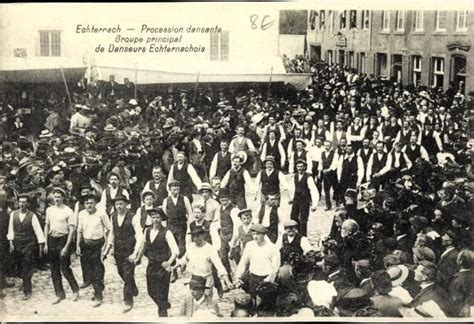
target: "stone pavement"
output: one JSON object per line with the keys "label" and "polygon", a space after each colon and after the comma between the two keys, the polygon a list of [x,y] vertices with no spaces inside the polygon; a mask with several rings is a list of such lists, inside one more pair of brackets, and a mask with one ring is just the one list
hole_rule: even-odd
{"label": "stone pavement", "polygon": [[[80,300],[76,302],[69,300],[71,291],[66,280],[62,280],[67,294],[66,300],[57,305],[51,305],[55,298],[49,270],[36,272],[33,277],[33,291],[32,298],[27,301],[20,300],[24,294],[20,291],[21,279],[15,279],[15,287],[5,290],[7,295],[4,299],[0,299],[0,318],[4,321],[45,321],[49,320],[60,321],[84,321],[91,320],[124,321],[156,321],[158,317],[156,306],[147,294],[145,272],[147,261],[144,257],[141,265],[136,268],[135,277],[139,290],[139,294],[135,299],[135,305],[133,310],[126,314],[122,314],[123,307],[122,294],[123,284],[117,272],[113,257],[105,259],[105,280],[104,303],[100,308],[92,308],[93,287],[89,287],[80,291]],[[321,199],[316,213],[311,213],[308,226],[308,237],[312,244],[318,246],[319,239],[329,232],[332,221],[333,212],[324,212],[324,207]],[[182,300],[189,295],[189,287],[183,284],[189,280],[189,274],[184,272],[176,282],[171,284],[170,291],[170,298],[171,308],[169,312],[169,317],[178,317]],[[233,297],[242,290],[238,289],[225,294],[218,302],[221,313],[228,318],[233,308]],[[81,271],[78,258],[72,256],[72,268],[78,282],[82,283]],[[285,214],[289,219],[289,212],[292,207],[287,204],[288,198],[285,192],[282,196],[281,205],[283,210],[288,210]],[[248,204],[254,211],[254,217],[258,211],[259,203],[248,197]],[[218,298],[215,290],[213,298]]]}

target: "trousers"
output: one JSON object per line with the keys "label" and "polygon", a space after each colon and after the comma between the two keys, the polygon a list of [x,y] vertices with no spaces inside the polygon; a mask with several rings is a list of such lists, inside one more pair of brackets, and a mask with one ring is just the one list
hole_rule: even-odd
{"label": "trousers", "polygon": [[86,273],[90,277],[92,285],[94,289],[94,296],[96,300],[102,300],[103,298],[104,282],[105,268],[102,262],[101,257],[102,246],[104,245],[105,241],[103,238],[96,240],[84,240],[80,243],[81,251],[81,261],[84,265],[87,270]]}
{"label": "trousers", "polygon": [[114,256],[118,272],[121,278],[124,282],[123,295],[123,299],[125,304],[129,305],[133,304],[133,297],[138,296],[138,288],[135,281],[134,274],[135,268],[135,264],[130,262],[127,258],[132,253],[122,253],[118,254],[116,250]]}
{"label": "trousers", "polygon": [[147,286],[147,290],[149,295],[158,307],[158,315],[161,317],[168,317],[168,309],[172,306],[168,302],[171,273],[167,271],[161,266],[161,262],[159,261],[149,259],[149,262],[146,270]]}
{"label": "trousers", "polygon": [[48,253],[50,261],[50,266],[52,279],[55,293],[58,298],[65,298],[65,293],[62,282],[62,275],[66,278],[73,292],[80,291],[76,280],[71,268],[71,264],[70,257],[71,253],[70,249],[62,258],[60,254],[66,244],[67,240],[67,236],[55,237],[49,236],[48,241]]}

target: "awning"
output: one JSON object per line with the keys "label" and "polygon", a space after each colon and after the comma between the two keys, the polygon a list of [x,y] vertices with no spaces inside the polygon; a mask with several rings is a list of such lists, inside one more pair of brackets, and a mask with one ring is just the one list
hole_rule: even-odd
{"label": "awning", "polygon": [[63,70],[66,81],[74,81],[79,79],[84,76],[87,68],[81,61],[68,59],[61,57],[41,57],[23,58],[13,57],[9,58],[3,57],[0,61],[0,82],[15,82],[36,83],[59,82],[63,82],[61,70]]}
{"label": "awning", "polygon": [[105,64],[99,65],[94,67],[87,72],[87,77],[91,74],[102,80],[108,80],[109,75],[114,75],[116,81],[121,82],[125,77],[139,85],[152,84],[167,84],[190,83],[228,83],[251,82],[259,83],[280,82],[293,85],[297,90],[302,90],[311,84],[311,80],[312,75],[308,73],[286,73],[281,59],[272,57],[265,60],[246,62],[203,62],[197,64],[189,61],[171,65],[163,66],[157,66],[151,62],[141,62],[134,67],[134,63],[128,65],[113,66]]}

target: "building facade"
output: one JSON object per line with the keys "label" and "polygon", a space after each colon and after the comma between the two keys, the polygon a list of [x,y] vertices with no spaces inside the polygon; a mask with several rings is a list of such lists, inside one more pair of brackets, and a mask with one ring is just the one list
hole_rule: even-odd
{"label": "building facade", "polygon": [[472,77],[474,72],[473,49],[474,12],[464,10],[460,11],[388,10],[346,10],[340,11],[320,10],[311,11],[307,37],[312,57],[322,59],[330,63],[336,63],[353,68],[360,72],[398,81],[404,84],[419,84],[440,87],[447,89],[450,83],[461,84],[465,91],[474,90],[474,81]]}

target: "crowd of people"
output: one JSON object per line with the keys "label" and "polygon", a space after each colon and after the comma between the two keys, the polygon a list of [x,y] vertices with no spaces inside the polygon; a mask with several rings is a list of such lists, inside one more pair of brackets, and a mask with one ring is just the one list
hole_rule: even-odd
{"label": "crowd of people", "polygon": [[[73,90],[71,106],[66,95],[41,98],[27,116],[4,99],[1,103],[3,147],[0,178],[1,218],[0,295],[7,299],[15,277],[22,278],[23,299],[30,299],[34,290],[31,279],[36,270],[50,271],[57,304],[66,298],[62,277],[69,283],[74,301],[82,297],[79,291],[91,285],[94,291],[94,307],[102,306],[105,274],[104,258],[112,255],[123,284],[124,313],[132,310],[139,291],[135,282],[135,268],[146,256],[147,293],[157,306],[159,317],[168,316],[170,288],[183,271],[190,273],[189,295],[181,305],[180,316],[221,316],[216,300],[231,290],[238,290],[232,317],[301,316],[470,317],[474,299],[473,273],[474,257],[472,234],[473,179],[470,156],[470,129],[473,92],[465,96],[463,85],[453,84],[446,90],[377,79],[333,64],[320,63],[312,67],[313,84],[302,92],[286,86],[259,91],[258,86],[187,89],[172,92],[140,91],[127,79],[120,85],[111,74],[109,81],[80,80]],[[319,240],[309,236],[312,226],[320,226],[323,212],[334,217],[330,232]],[[81,274],[71,270],[71,256],[74,252],[80,258]]]}

